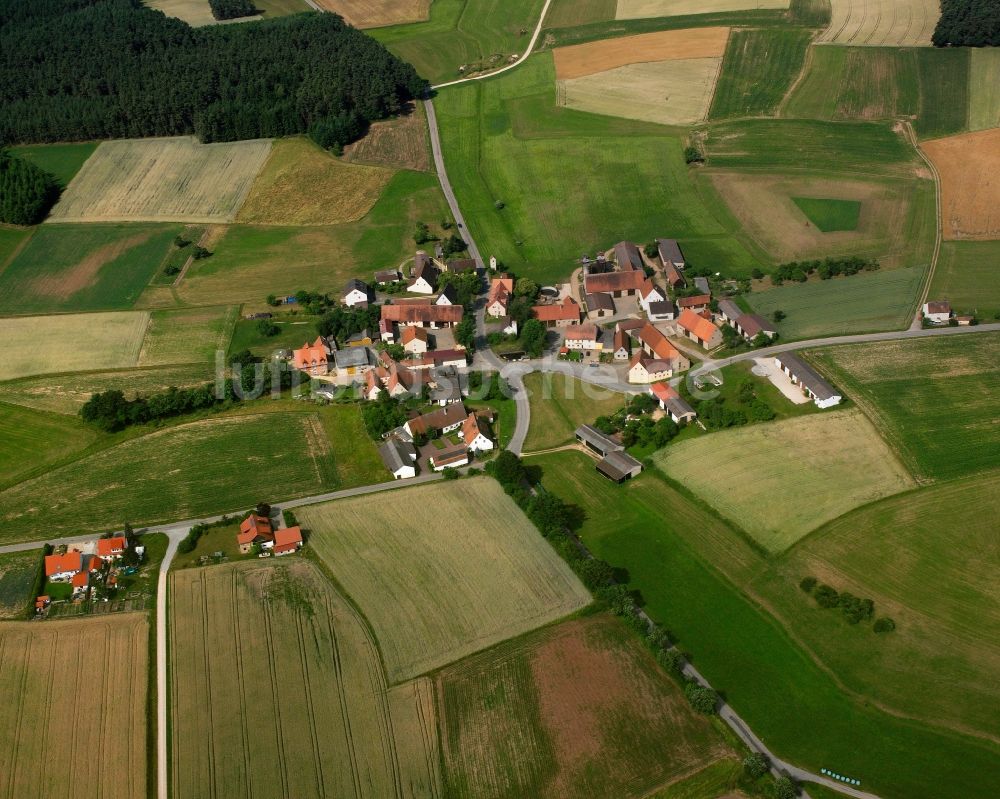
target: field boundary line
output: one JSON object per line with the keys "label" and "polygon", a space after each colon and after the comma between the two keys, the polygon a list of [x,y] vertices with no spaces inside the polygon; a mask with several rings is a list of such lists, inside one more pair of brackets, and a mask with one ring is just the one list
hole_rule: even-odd
{"label": "field boundary line", "polygon": [[787,106],[794,93],[804,80],[811,69],[814,58],[814,49],[819,32],[815,30],[811,35],[810,41],[806,48],[805,55],[802,66],[798,74],[775,109],[773,118],[790,118],[786,116]]}
{"label": "field boundary line", "polygon": [[914,329],[920,324],[917,315],[920,309],[927,300],[930,288],[938,263],[943,237],[942,187],[940,175],[936,167],[920,146],[912,126],[909,120],[903,120],[902,123],[905,134],[921,159],[927,166],[931,173],[935,186],[936,230],[935,244],[923,289],[919,297],[917,306],[914,310],[914,319],[910,329]]}
{"label": "field boundary line", "polygon": [[[26,247],[28,243],[34,236],[38,229],[36,225],[35,229],[31,230],[19,244],[14,249],[7,258],[0,265],[0,277],[6,270],[17,258]],[[17,226],[10,226],[14,229],[17,229]],[[6,225],[0,227],[8,229]]]}

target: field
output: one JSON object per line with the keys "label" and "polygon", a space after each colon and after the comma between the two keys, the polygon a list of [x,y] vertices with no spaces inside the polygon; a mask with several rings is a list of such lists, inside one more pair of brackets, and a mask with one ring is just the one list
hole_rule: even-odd
{"label": "field", "polygon": [[706,718],[692,712],[676,683],[664,674],[630,631],[614,618],[604,615],[570,621],[501,645],[443,670],[436,677],[447,795],[458,799],[484,797],[519,799],[523,797],[637,797],[703,767],[728,753],[725,743]]}
{"label": "field", "polygon": [[1000,237],[1000,144],[1000,128],[925,142],[921,145],[940,174],[941,184],[942,226],[945,239],[992,239]]}
{"label": "field", "polygon": [[748,301],[754,311],[768,318],[778,309],[787,315],[776,327],[784,340],[800,340],[825,335],[842,335],[865,332],[903,329],[912,321],[926,267],[908,267],[827,280],[812,280],[804,284],[790,283],[749,295]]}
{"label": "field", "polygon": [[830,26],[820,37],[819,41],[839,44],[862,45],[916,46],[930,46],[932,33],[940,15],[938,0],[831,0],[833,14]]}
{"label": "field", "polygon": [[729,39],[709,116],[714,119],[773,115],[794,81],[801,71],[812,35],[810,31],[798,29],[735,30]]}
{"label": "field", "polygon": [[403,489],[376,503],[363,496],[300,509],[296,515],[311,535],[310,544],[369,621],[375,631],[391,683],[410,678],[572,613],[590,602],[587,591],[495,481],[486,477]]}
{"label": "field", "polygon": [[393,119],[374,122],[364,137],[344,148],[344,160],[352,163],[369,164],[392,168],[431,171],[431,155],[425,114],[422,103],[413,103],[406,111]]}
{"label": "field", "polygon": [[5,356],[0,367],[0,380],[8,380],[24,376],[63,372],[71,369],[82,370],[117,369],[136,365],[149,320],[148,314],[140,312],[72,314],[41,317],[0,318],[0,341],[4,342]]}
{"label": "field", "polygon": [[790,0],[617,0],[616,19],[633,19],[700,14],[761,9],[788,9]]}
{"label": "field", "polygon": [[365,216],[377,200],[393,175],[389,170],[370,166],[344,164],[304,137],[276,140],[264,166],[254,182],[237,216],[238,222],[295,225],[337,224],[355,221]]}
{"label": "field", "polygon": [[35,229],[29,228],[11,227],[0,225],[0,275],[2,275],[4,267],[7,263],[24,245]]}
{"label": "field", "polygon": [[14,618],[33,609],[33,592],[37,576],[41,574],[41,551],[25,551],[0,555],[0,619]]}
{"label": "field", "polygon": [[[382,42],[394,53],[413,65],[422,76],[435,83],[457,79],[472,73],[505,65],[511,55],[523,53],[537,24],[544,0],[434,0],[430,6],[430,16],[426,22],[373,29],[369,34]],[[397,6],[401,4],[387,1],[380,4]]]}
{"label": "field", "polygon": [[770,424],[753,425],[678,442],[659,451],[655,457],[657,465],[670,477],[684,485],[748,533],[763,547],[772,552],[783,551],[812,530],[856,507],[913,487],[913,481],[861,412],[852,410],[794,418]]}
{"label": "field", "polygon": [[368,214],[358,222],[336,226],[286,227],[240,225],[232,227],[214,247],[212,256],[193,265],[173,291],[151,291],[142,299],[152,305],[172,305],[178,301],[197,305],[243,302],[261,310],[266,310],[265,299],[270,294],[292,294],[299,290],[339,292],[349,277],[368,277],[375,269],[398,265],[412,255],[414,247],[412,237],[415,220],[423,220],[432,225],[451,216],[435,175],[404,171],[394,175],[382,195]]}
{"label": "field", "polygon": [[207,0],[149,0],[148,7],[161,11],[166,15],[180,19],[193,27],[221,24],[234,24],[259,19],[259,16],[249,17],[239,17],[222,21],[216,20],[211,11]]}
{"label": "field", "polygon": [[[768,584],[775,576],[768,563],[718,517],[677,490],[652,469],[620,488],[595,473],[590,459],[578,452],[563,452],[531,459],[544,470],[543,482],[552,492],[582,508],[586,516],[580,534],[597,556],[627,570],[631,587],[641,592],[647,612],[667,626],[698,667],[777,754],[814,771],[826,767],[862,780],[862,789],[886,796],[905,796],[909,799],[986,799],[996,793],[995,780],[983,781],[983,774],[995,775],[1000,746],[943,728],[933,718],[919,724],[878,709],[884,685],[908,694],[906,704],[889,709],[909,717],[928,699],[938,708],[948,703],[950,692],[911,692],[905,661],[883,658],[882,650],[894,646],[891,637],[876,636],[868,629],[853,627],[834,611],[812,611],[797,583],[803,575],[796,572],[793,583],[782,577],[782,596],[795,603],[795,616],[771,616],[777,597]],[[835,643],[853,637],[852,672],[831,671],[802,641],[803,630],[811,629],[810,641],[826,635]],[[949,669],[954,664],[941,640],[920,668]],[[869,665],[879,664],[877,678],[855,676]],[[993,682],[981,673],[978,685],[991,691]],[[980,705],[984,716],[995,700]],[[794,624],[796,636],[785,631]],[[913,495],[901,495],[902,504]]]}
{"label": "field", "polygon": [[51,221],[117,222],[126,221],[222,222],[233,220],[270,151],[271,140],[257,140],[232,143],[199,144],[194,137],[103,141],[76,175],[50,216]]}
{"label": "field", "polygon": [[318,6],[341,15],[348,22],[354,26],[362,29],[420,22],[428,19],[431,0],[318,0]]}
{"label": "field", "polygon": [[226,353],[239,310],[238,306],[222,306],[151,312],[149,326],[137,363],[141,367],[147,367],[183,363],[215,363],[217,352]]}
{"label": "field", "polygon": [[[677,131],[649,123],[584,113],[556,106],[555,73],[549,52],[531,57],[523,66],[496,79],[445,89],[435,99],[449,176],[482,252],[496,254],[510,269],[544,283],[564,278],[582,252],[592,253],[622,239],[646,242],[659,235],[680,238],[686,255],[692,264],[725,264],[728,273],[745,275],[761,263],[734,237],[738,227],[720,201],[703,199],[683,159],[684,137]],[[586,188],[578,180],[578,164],[588,164]]]}
{"label": "field", "polygon": [[932,282],[930,293],[931,298],[940,297],[948,299],[958,313],[976,313],[982,321],[994,321],[1000,313],[1000,242],[945,242],[942,246],[941,255]]}
{"label": "field", "polygon": [[560,373],[547,373],[535,372],[524,377],[525,388],[530,398],[531,424],[525,444],[525,451],[542,450],[573,442],[575,429],[582,424],[591,424],[598,416],[609,415],[623,407],[627,399],[625,395],[568,377]]}
{"label": "field", "polygon": [[24,314],[63,311],[114,310],[131,308],[162,263],[181,227],[173,225],[82,225],[69,224],[41,226],[7,267],[0,272],[0,314]]}
{"label": "field", "polygon": [[274,566],[251,563],[180,571],[171,575],[171,662],[172,783],[174,796],[232,795],[345,796],[403,799],[440,796],[433,700],[429,685],[420,682],[388,689],[377,646],[360,618],[314,565],[297,558]]}
{"label": "field", "polygon": [[113,795],[135,799],[147,797],[147,713],[148,624],[145,614],[129,614],[42,623],[12,622],[0,624],[0,688],[7,699],[0,709],[0,771],[5,777],[5,795],[37,799],[73,793],[83,796]]}
{"label": "field", "polygon": [[928,480],[953,478],[1000,466],[1000,428],[997,424],[997,397],[1000,390],[1000,335],[993,333],[962,337],[836,347],[814,351],[814,359],[860,406],[918,479]]}
{"label": "field", "polygon": [[675,31],[670,30],[624,37],[615,39],[612,47],[606,41],[594,42],[557,48],[551,51],[557,80],[566,80],[583,77],[633,64],[678,60],[722,58],[730,30],[724,26]]}
{"label": "field", "polygon": [[38,473],[58,462],[84,449],[98,438],[97,430],[86,426],[77,419],[33,410],[0,402],[0,486],[7,486],[20,480],[30,473]]}
{"label": "field", "polygon": [[970,54],[969,101],[969,129],[973,131],[1000,126],[1000,49],[990,48],[973,48]]}
{"label": "field", "polygon": [[[787,168],[768,172],[706,169],[706,177],[742,225],[744,234],[773,259],[782,262],[837,255],[867,255],[879,258],[882,265],[888,268],[927,263],[936,230],[934,187],[932,181],[913,178],[864,178],[860,176],[837,176],[831,172],[811,174]],[[817,215],[813,219],[799,201],[803,198],[825,198],[805,205]],[[850,228],[843,210],[855,210],[855,224]],[[829,233],[823,227],[832,227]]]}
{"label": "field", "polygon": [[545,19],[545,29],[552,29],[584,25],[589,23],[602,22],[613,20],[616,12],[617,0],[553,0]]}
{"label": "field", "polygon": [[119,526],[127,518],[137,525],[189,518],[207,514],[242,510],[260,501],[301,496],[339,487],[337,467],[327,435],[317,413],[272,413],[211,418],[171,427],[118,444],[0,492],[1,539],[11,541],[37,537],[43,528],[47,536],[81,534]]}
{"label": "field", "polygon": [[860,201],[839,199],[792,197],[793,202],[821,232],[826,233],[844,231],[853,231],[857,229],[862,205]]}
{"label": "field", "polygon": [[32,145],[23,145],[10,148],[11,152],[18,157],[28,160],[56,177],[59,182],[63,187],[67,186],[86,161],[93,153],[97,146],[96,141],[87,143]]}
{"label": "field", "polygon": [[75,372],[28,378],[0,383],[0,401],[45,411],[68,415],[76,415],[82,405],[96,392],[114,389],[121,390],[131,399],[136,393],[145,395],[161,391],[171,386],[186,387],[203,384],[213,380],[213,366],[203,363],[140,370],[130,369],[102,372]]}

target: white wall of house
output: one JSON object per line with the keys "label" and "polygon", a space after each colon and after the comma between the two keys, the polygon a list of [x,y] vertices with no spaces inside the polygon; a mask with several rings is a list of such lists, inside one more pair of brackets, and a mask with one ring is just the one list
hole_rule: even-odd
{"label": "white wall of house", "polygon": [[410,284],[407,289],[410,292],[430,295],[434,293],[434,288],[425,278],[419,277]]}
{"label": "white wall of house", "polygon": [[366,303],[368,300],[368,296],[363,292],[355,288],[344,297],[344,304],[349,307],[352,307],[360,303]]}

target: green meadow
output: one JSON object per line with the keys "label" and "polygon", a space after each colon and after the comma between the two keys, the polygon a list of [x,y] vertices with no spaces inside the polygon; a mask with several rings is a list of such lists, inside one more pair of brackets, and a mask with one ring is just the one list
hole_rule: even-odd
{"label": "green meadow", "polygon": [[98,142],[31,145],[16,146],[11,148],[12,153],[33,163],[56,177],[59,182],[63,187],[67,186],[72,179],[97,147]]}
{"label": "green meadow", "polygon": [[33,610],[33,594],[36,578],[41,571],[40,550],[4,554],[0,554],[0,619],[17,618]]}
{"label": "green meadow", "polygon": [[941,253],[932,281],[930,292],[930,299],[943,298],[949,300],[954,310],[960,314],[975,314],[981,322],[992,322],[1000,318],[1000,241],[947,241],[942,243]]}
{"label": "green meadow", "polygon": [[822,232],[849,231],[857,229],[861,206],[860,201],[830,199],[793,197],[792,200],[814,225]]}
{"label": "green meadow", "polygon": [[0,403],[0,487],[11,485],[31,474],[38,474],[81,451],[99,438],[100,434],[76,418]]}

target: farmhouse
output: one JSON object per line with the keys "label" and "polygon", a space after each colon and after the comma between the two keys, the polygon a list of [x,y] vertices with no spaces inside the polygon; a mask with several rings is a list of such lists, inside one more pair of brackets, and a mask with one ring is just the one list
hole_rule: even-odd
{"label": "farmhouse", "polygon": [[462,403],[454,403],[411,419],[404,424],[404,428],[411,437],[421,434],[426,434],[431,430],[436,430],[445,434],[462,426],[466,419],[467,413]]}
{"label": "farmhouse", "polygon": [[421,357],[412,359],[407,362],[407,366],[413,370],[429,369],[452,366],[459,368],[467,365],[468,352],[463,349],[446,349],[429,351]]}
{"label": "farmhouse", "polygon": [[379,323],[379,334],[380,340],[384,343],[394,343],[396,336],[395,324],[389,320],[382,319]]}
{"label": "farmhouse", "polygon": [[404,351],[411,354],[422,354],[427,352],[428,348],[428,341],[429,337],[427,332],[424,328],[416,327],[405,327],[401,336],[401,341]]}
{"label": "farmhouse", "polygon": [[443,450],[436,453],[429,458],[430,465],[434,471],[441,471],[446,468],[455,468],[469,464],[469,454],[467,448],[463,445]]}
{"label": "farmhouse", "polygon": [[730,324],[734,323],[740,316],[744,315],[744,311],[731,299],[721,299],[718,303],[718,313],[724,321]]}
{"label": "farmhouse", "polygon": [[650,304],[657,302],[661,302],[667,299],[665,292],[660,289],[647,278],[641,285],[639,289],[639,301],[642,308],[648,313]]}
{"label": "farmhouse", "polygon": [[307,372],[311,375],[326,375],[329,371],[329,357],[332,351],[326,341],[320,335],[311,345],[307,342],[293,352],[293,361],[295,368]]}
{"label": "farmhouse", "polygon": [[77,574],[84,574],[83,583],[85,587],[88,581],[86,575],[100,569],[101,561],[97,556],[83,554],[74,550],[61,555],[55,554],[45,556],[45,575],[47,579],[53,582],[73,581]]}
{"label": "farmhouse", "polygon": [[427,303],[395,303],[381,305],[381,320],[394,322],[400,325],[436,328],[443,327],[451,327],[461,321],[463,310],[462,306],[454,305],[435,305]]}
{"label": "farmhouse", "polygon": [[456,259],[447,262],[446,269],[449,273],[458,274],[462,274],[476,271],[477,267],[475,259]]}
{"label": "farmhouse", "polygon": [[416,473],[417,450],[412,443],[401,441],[395,438],[389,438],[379,448],[379,453],[386,467],[393,475],[394,479],[405,479],[414,477]]}
{"label": "farmhouse", "polygon": [[376,400],[383,389],[392,397],[396,398],[414,393],[413,386],[416,381],[414,373],[398,364],[383,353],[382,356],[383,364],[365,373],[364,397],[371,401]]}
{"label": "farmhouse", "polygon": [[693,408],[681,397],[675,388],[667,383],[658,382],[650,386],[650,394],[657,400],[659,405],[677,425],[695,420],[697,415]]}
{"label": "farmhouse", "polygon": [[374,272],[374,283],[383,285],[396,282],[402,279],[402,276],[398,269],[387,269]]}
{"label": "farmhouse", "polygon": [[566,296],[561,303],[549,305],[537,305],[532,308],[535,318],[551,327],[564,327],[580,322],[580,307],[572,297]]}
{"label": "farmhouse", "polygon": [[689,309],[698,312],[703,311],[707,309],[711,300],[710,294],[702,294],[679,298],[676,303],[681,310]]}
{"label": "farmhouse", "polygon": [[672,239],[657,239],[657,247],[659,256],[665,269],[672,266],[676,270],[684,269],[687,265],[680,247],[677,241]]}
{"label": "farmhouse", "polygon": [[589,425],[582,425],[575,430],[576,439],[582,443],[590,450],[602,456],[595,467],[600,473],[618,483],[638,475],[642,470],[642,463],[624,452],[623,445]]}
{"label": "farmhouse", "polygon": [[949,301],[931,301],[924,304],[922,308],[923,317],[929,322],[936,324],[944,324],[948,323],[951,317],[952,311]]}
{"label": "farmhouse", "polygon": [[686,286],[686,282],[681,272],[672,264],[665,264],[664,271],[665,278],[669,287],[675,289]]}
{"label": "farmhouse", "polygon": [[619,327],[614,333],[613,346],[613,360],[620,361],[629,360],[631,353],[631,346],[630,348],[631,338],[627,332]]}
{"label": "farmhouse", "polygon": [[430,295],[435,293],[440,272],[426,253],[419,250],[416,254],[412,275],[412,279],[406,289],[411,292]]}
{"label": "farmhouse", "polygon": [[637,270],[591,273],[587,272],[584,277],[584,289],[587,294],[607,293],[614,297],[631,296],[635,295],[647,280],[641,268]]}
{"label": "farmhouse", "polygon": [[121,558],[127,548],[126,539],[122,536],[115,536],[117,537],[104,538],[97,540],[97,554],[102,561],[109,562]]}
{"label": "farmhouse", "polygon": [[671,300],[665,299],[665,300],[649,303],[647,309],[647,314],[649,321],[653,322],[666,321],[673,321],[676,316],[676,308],[674,304]]}
{"label": "farmhouse", "polygon": [[590,425],[585,424],[578,427],[575,431],[575,436],[578,441],[583,444],[592,451],[603,456],[611,452],[624,450],[624,446],[620,443]]}
{"label": "farmhouse", "polygon": [[706,349],[712,349],[722,343],[722,332],[710,320],[690,309],[682,311],[677,321],[678,329],[685,336],[698,343]]}
{"label": "farmhouse", "polygon": [[611,295],[603,292],[586,294],[586,303],[588,311],[588,318],[602,318],[613,316],[616,310],[614,301]]}
{"label": "farmhouse", "polygon": [[841,402],[842,396],[811,366],[792,353],[782,353],[775,357],[775,365],[783,371],[795,384],[799,385],[805,395],[813,399],[814,404],[821,408],[833,407]]}
{"label": "farmhouse", "polygon": [[348,307],[365,306],[372,300],[372,293],[370,287],[364,282],[358,279],[350,279],[346,285],[342,297],[343,304]]}
{"label": "farmhouse", "polygon": [[453,286],[450,284],[443,289],[435,301],[435,305],[455,305],[457,301],[457,293]]}
{"label": "farmhouse", "polygon": [[461,402],[463,394],[463,388],[462,377],[453,366],[433,370],[431,386],[431,401],[442,407],[455,402]]}
{"label": "farmhouse", "polygon": [[751,341],[761,334],[771,339],[778,335],[772,324],[762,317],[756,314],[742,314],[732,323],[737,332],[747,341]]}
{"label": "farmhouse", "polygon": [[270,519],[264,516],[252,512],[241,524],[236,538],[241,554],[248,554],[255,543],[263,547],[272,545],[274,540],[274,533]]}
{"label": "farmhouse", "polygon": [[596,324],[589,323],[578,325],[572,325],[566,328],[565,333],[564,345],[568,350],[586,351],[603,350],[603,345],[600,341],[600,331]]}
{"label": "farmhouse", "polygon": [[462,428],[462,437],[467,448],[473,453],[487,451],[491,451],[494,447],[494,442],[483,433],[480,426],[478,417],[475,412],[471,412],[464,422]]}
{"label": "farmhouse", "polygon": [[656,358],[651,358],[643,351],[638,351],[632,358],[629,365],[628,378],[629,383],[644,384],[669,378],[674,374],[673,362]]}
{"label": "farmhouse", "polygon": [[495,278],[491,281],[486,306],[486,314],[495,318],[507,316],[511,297],[514,290],[514,282],[512,278],[504,277],[502,278]]}
{"label": "farmhouse", "polygon": [[690,361],[676,349],[667,339],[662,332],[651,323],[646,322],[637,330],[636,337],[641,345],[644,353],[652,359],[669,364],[671,374],[665,375],[669,377],[674,372],[684,371],[690,367]]}
{"label": "farmhouse", "polygon": [[643,274],[643,268],[644,264],[642,256],[636,244],[629,241],[622,241],[613,246],[615,258],[619,268],[622,272],[631,271],[637,271]]}
{"label": "farmhouse", "polygon": [[298,525],[292,527],[282,528],[274,531],[273,544],[271,548],[275,556],[278,557],[296,552],[303,547],[303,538],[301,529]]}
{"label": "farmhouse", "polygon": [[372,368],[367,347],[357,346],[341,350],[334,353],[335,366],[338,374],[347,376],[364,374]]}

